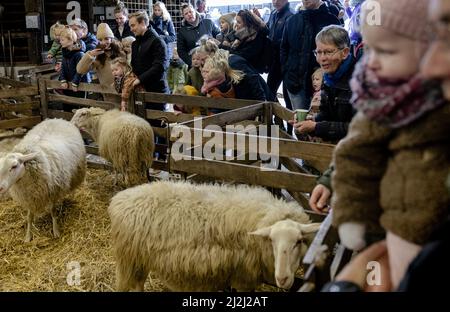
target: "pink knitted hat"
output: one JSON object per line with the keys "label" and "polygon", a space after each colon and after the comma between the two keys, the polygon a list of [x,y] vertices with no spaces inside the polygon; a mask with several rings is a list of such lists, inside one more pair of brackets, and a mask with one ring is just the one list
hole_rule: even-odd
{"label": "pink knitted hat", "polygon": [[378,7],[380,10],[381,26],[389,29],[400,35],[416,40],[425,41],[429,41],[428,20],[428,7],[431,0],[368,0],[363,3],[364,13],[372,12],[372,16],[377,13]]}

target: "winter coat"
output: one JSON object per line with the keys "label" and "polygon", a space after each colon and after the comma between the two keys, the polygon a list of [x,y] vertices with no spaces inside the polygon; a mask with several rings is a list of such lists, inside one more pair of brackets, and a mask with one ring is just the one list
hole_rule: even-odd
{"label": "winter coat", "polygon": [[181,85],[183,86],[185,85],[187,80],[188,80],[188,66],[182,62],[180,58],[179,60],[171,60],[170,63],[168,70],[167,78],[170,90],[173,92],[177,86]]}
{"label": "winter coat", "polygon": [[153,18],[150,22],[150,24],[156,32],[165,42],[167,46],[169,60],[172,56],[173,52],[172,46],[169,44],[176,41],[176,34],[174,26],[172,20],[168,20],[164,21],[161,17],[153,17]]}
{"label": "winter coat", "polygon": [[445,183],[450,167],[450,103],[446,104],[430,112],[408,125],[397,129],[386,127],[369,120],[360,112],[352,119],[347,137],[340,141],[336,148],[334,155],[335,170],[332,177],[333,196],[332,201],[334,225],[338,226],[346,222],[359,222],[366,225],[367,231],[376,231],[380,224],[386,230],[410,242],[421,245],[428,241],[434,228],[448,216],[450,205],[450,196],[446,190]]}
{"label": "winter coat", "polygon": [[315,40],[316,35],[326,26],[333,24],[338,25],[340,24],[338,19],[330,13],[326,4],[322,4],[318,10],[308,10],[300,11],[288,19],[286,23],[281,45],[281,60],[283,80],[288,90],[295,94],[304,89],[307,97],[311,97],[312,93],[312,85],[311,78],[314,68],[318,67],[313,51],[316,47]]}
{"label": "winter coat", "polygon": [[59,81],[64,82],[69,82],[77,86],[82,82],[89,83],[91,82],[91,77],[89,72],[85,74],[79,74],[77,71],[77,65],[84,55],[83,50],[85,49],[83,41],[79,41],[79,45],[76,49],[70,50],[66,48],[62,48],[62,53],[63,57],[62,59],[61,70],[59,78]]}
{"label": "winter coat", "polygon": [[270,90],[266,82],[256,70],[251,66],[247,60],[240,56],[236,55],[229,55],[229,64],[232,69],[239,70],[243,72],[244,76],[240,82],[234,86],[236,98],[241,99],[264,101],[275,101],[276,99],[274,94]]}
{"label": "winter coat", "polygon": [[280,47],[282,39],[284,29],[286,21],[293,15],[294,15],[294,11],[290,8],[290,4],[288,2],[285,7],[282,8],[278,13],[277,9],[272,11],[268,21],[267,26],[269,29],[269,37],[272,43],[272,46],[274,50],[274,55],[280,55]]}
{"label": "winter coat", "polygon": [[207,35],[215,38],[220,32],[219,28],[209,19],[203,19],[197,12],[198,26],[193,26],[183,20],[177,34],[177,51],[181,59],[191,68],[192,63],[191,57],[189,54],[192,49],[195,48],[198,41],[203,35]]}
{"label": "winter coat", "polygon": [[93,34],[89,32],[88,33],[85,38],[82,39],[85,44],[86,48],[85,52],[92,50],[96,48],[99,42],[94,34]]}
{"label": "winter coat", "polygon": [[127,103],[127,111],[128,109],[129,99],[133,91],[145,91],[141,85],[134,86],[134,82],[136,81],[137,77],[133,72],[129,72],[122,77],[118,79],[114,79],[114,81],[112,85],[116,91],[117,93],[121,94],[121,101]]}
{"label": "winter coat", "polygon": [[[252,67],[256,69],[259,73],[263,73],[265,71],[266,67],[264,56],[265,49],[271,49],[267,38],[269,34],[269,30],[267,28],[263,28],[256,32],[256,36],[251,36],[250,38],[242,40],[237,47],[231,46],[230,53],[238,55],[242,57],[248,61]],[[238,32],[235,34],[238,35]]]}
{"label": "winter coat", "polygon": [[61,45],[57,40],[53,40],[52,46],[48,52],[48,54],[51,54],[56,61],[56,63],[61,63],[62,61],[62,49]]}
{"label": "winter coat", "polygon": [[350,101],[351,100],[352,92],[349,84],[355,67],[355,61],[353,60],[350,67],[340,80],[336,83],[335,87],[331,87],[324,83],[321,88],[321,99],[320,110],[315,119],[316,123],[316,127],[313,135],[321,138],[326,141],[330,141],[336,143],[346,136],[349,124],[356,112]]}
{"label": "winter coat", "polygon": [[193,86],[201,95],[201,89],[203,85],[204,81],[203,77],[202,76],[201,71],[199,68],[193,67],[188,71],[188,78],[186,82],[186,86],[187,85]]}
{"label": "winter coat", "polygon": [[122,36],[119,31],[119,27],[117,23],[116,22],[111,26],[114,35],[117,40],[122,41],[122,39],[130,36],[135,37],[134,33],[131,31],[128,20],[126,21],[124,25],[124,30],[123,28]]}
{"label": "winter coat", "polygon": [[132,59],[131,64],[134,72],[138,77],[142,85],[147,92],[170,93],[167,84],[167,73],[169,60],[167,56],[167,51],[165,42],[157,34],[152,28],[149,28],[143,36],[137,36],[135,41],[132,44]]}

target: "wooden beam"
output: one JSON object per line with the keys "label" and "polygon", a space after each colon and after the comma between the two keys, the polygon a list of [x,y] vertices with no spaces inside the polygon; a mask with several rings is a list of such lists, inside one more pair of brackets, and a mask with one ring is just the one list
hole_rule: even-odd
{"label": "wooden beam", "polygon": [[280,104],[278,103],[273,102],[271,103],[272,109],[272,111],[275,116],[280,118],[286,121],[291,120],[292,120],[294,116],[294,112],[286,108]]}
{"label": "wooden beam", "polygon": [[98,107],[107,110],[120,107],[118,106],[120,105],[110,102],[102,101],[98,101],[89,99],[79,98],[69,96],[61,95],[49,94],[48,96],[48,100],[51,101],[56,101],[68,104],[84,106],[89,107]]}
{"label": "wooden beam", "polygon": [[[112,87],[107,87],[99,84],[91,83],[80,83],[78,87],[79,92],[80,91],[94,92],[103,93],[109,93],[120,96],[117,93]],[[62,89],[61,88],[61,82],[56,80],[49,80],[45,79],[48,88]]]}
{"label": "wooden beam", "polygon": [[38,94],[38,89],[35,87],[26,87],[22,88],[14,88],[7,90],[1,90],[0,93],[0,98],[12,98],[20,96],[37,96]]}
{"label": "wooden beam", "polygon": [[69,121],[71,120],[74,114],[70,112],[61,111],[57,110],[48,110],[48,118],[61,118],[66,120]]}
{"label": "wooden beam", "polygon": [[8,120],[4,120],[0,121],[0,129],[10,129],[20,127],[26,127],[30,128],[34,126],[40,122],[41,120],[41,116],[35,116],[33,117],[25,117],[14,119]]}
{"label": "wooden beam", "polygon": [[36,101],[32,101],[34,102],[29,102],[14,104],[1,104],[0,102],[0,111],[4,111],[17,112],[29,110],[38,109],[40,108],[40,102]]}
{"label": "wooden beam", "polygon": [[135,100],[143,102],[167,103],[190,106],[198,106],[206,108],[213,108],[234,109],[243,107],[259,103],[262,101],[250,100],[233,99],[217,98],[210,98],[203,96],[170,95],[166,94],[147,92],[136,92],[135,95]]}
{"label": "wooden beam", "polygon": [[48,116],[48,93],[46,84],[47,80],[41,79],[38,80],[38,85],[40,97],[41,107],[41,113],[43,118],[46,119]]}
{"label": "wooden beam", "polygon": [[309,192],[315,185],[316,176],[304,174],[288,172],[284,172],[279,170],[266,170],[260,167],[246,165],[214,160],[200,159],[192,157],[192,160],[177,160],[171,159],[170,164],[170,170],[184,172],[191,174],[195,173],[216,178],[249,184],[280,188],[297,192]]}
{"label": "wooden beam", "polygon": [[151,110],[147,109],[146,112],[146,119],[158,119],[165,118],[167,119],[169,123],[179,123],[188,121],[193,120],[195,116],[190,114],[175,114],[172,112],[166,112],[155,110]]}
{"label": "wooden beam", "polygon": [[0,77],[0,83],[8,85],[10,85],[13,87],[18,87],[20,88],[33,87],[29,84],[24,82],[11,79],[3,77]]}

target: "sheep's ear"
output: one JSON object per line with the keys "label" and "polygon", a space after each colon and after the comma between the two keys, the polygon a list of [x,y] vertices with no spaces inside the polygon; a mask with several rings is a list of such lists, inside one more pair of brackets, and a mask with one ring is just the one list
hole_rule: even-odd
{"label": "sheep's ear", "polygon": [[309,224],[301,224],[300,227],[301,231],[306,234],[310,233],[314,233],[318,231],[320,227],[321,223],[313,223]]}
{"label": "sheep's ear", "polygon": [[32,153],[24,155],[19,157],[19,161],[23,163],[25,163],[29,161],[33,160],[37,157],[38,153],[36,152],[34,153]]}
{"label": "sheep's ear", "polygon": [[253,235],[265,237],[269,237],[271,232],[272,226],[268,226],[270,227],[266,227],[258,229],[252,232],[247,233],[250,235]]}
{"label": "sheep's ear", "polygon": [[72,109],[72,113],[75,114],[77,111],[77,109]]}

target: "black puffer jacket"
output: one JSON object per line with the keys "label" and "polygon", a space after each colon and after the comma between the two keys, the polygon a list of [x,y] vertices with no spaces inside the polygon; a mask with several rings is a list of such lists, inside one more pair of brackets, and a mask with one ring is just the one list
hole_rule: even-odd
{"label": "black puffer jacket", "polygon": [[335,87],[326,86],[325,82],[322,86],[321,97],[320,111],[315,119],[316,123],[316,127],[314,135],[328,141],[337,142],[346,136],[350,122],[356,112],[350,102],[352,92],[349,83],[353,73],[356,61],[353,58],[351,65],[347,71],[337,83]]}
{"label": "black puffer jacket", "polygon": [[297,93],[304,89],[308,98],[312,96],[312,85],[311,78],[314,68],[318,66],[313,51],[316,47],[315,42],[315,37],[324,27],[332,24],[339,25],[339,20],[329,12],[327,5],[323,3],[318,10],[306,10],[296,13],[287,20],[281,44],[281,62],[284,82],[288,90],[292,93]]}
{"label": "black puffer jacket", "polygon": [[132,44],[132,57],[131,64],[134,72],[138,77],[147,92],[169,93],[169,91],[166,78],[169,62],[166,45],[164,41],[157,34],[152,28],[149,28],[143,36],[137,36],[136,39]]}
{"label": "black puffer jacket", "polygon": [[191,57],[189,53],[196,45],[199,39],[204,35],[215,38],[220,32],[217,26],[209,19],[203,19],[197,12],[197,16],[200,20],[197,26],[193,26],[188,23],[184,20],[182,22],[181,27],[178,31],[177,36],[177,51],[181,59],[191,68]]}

